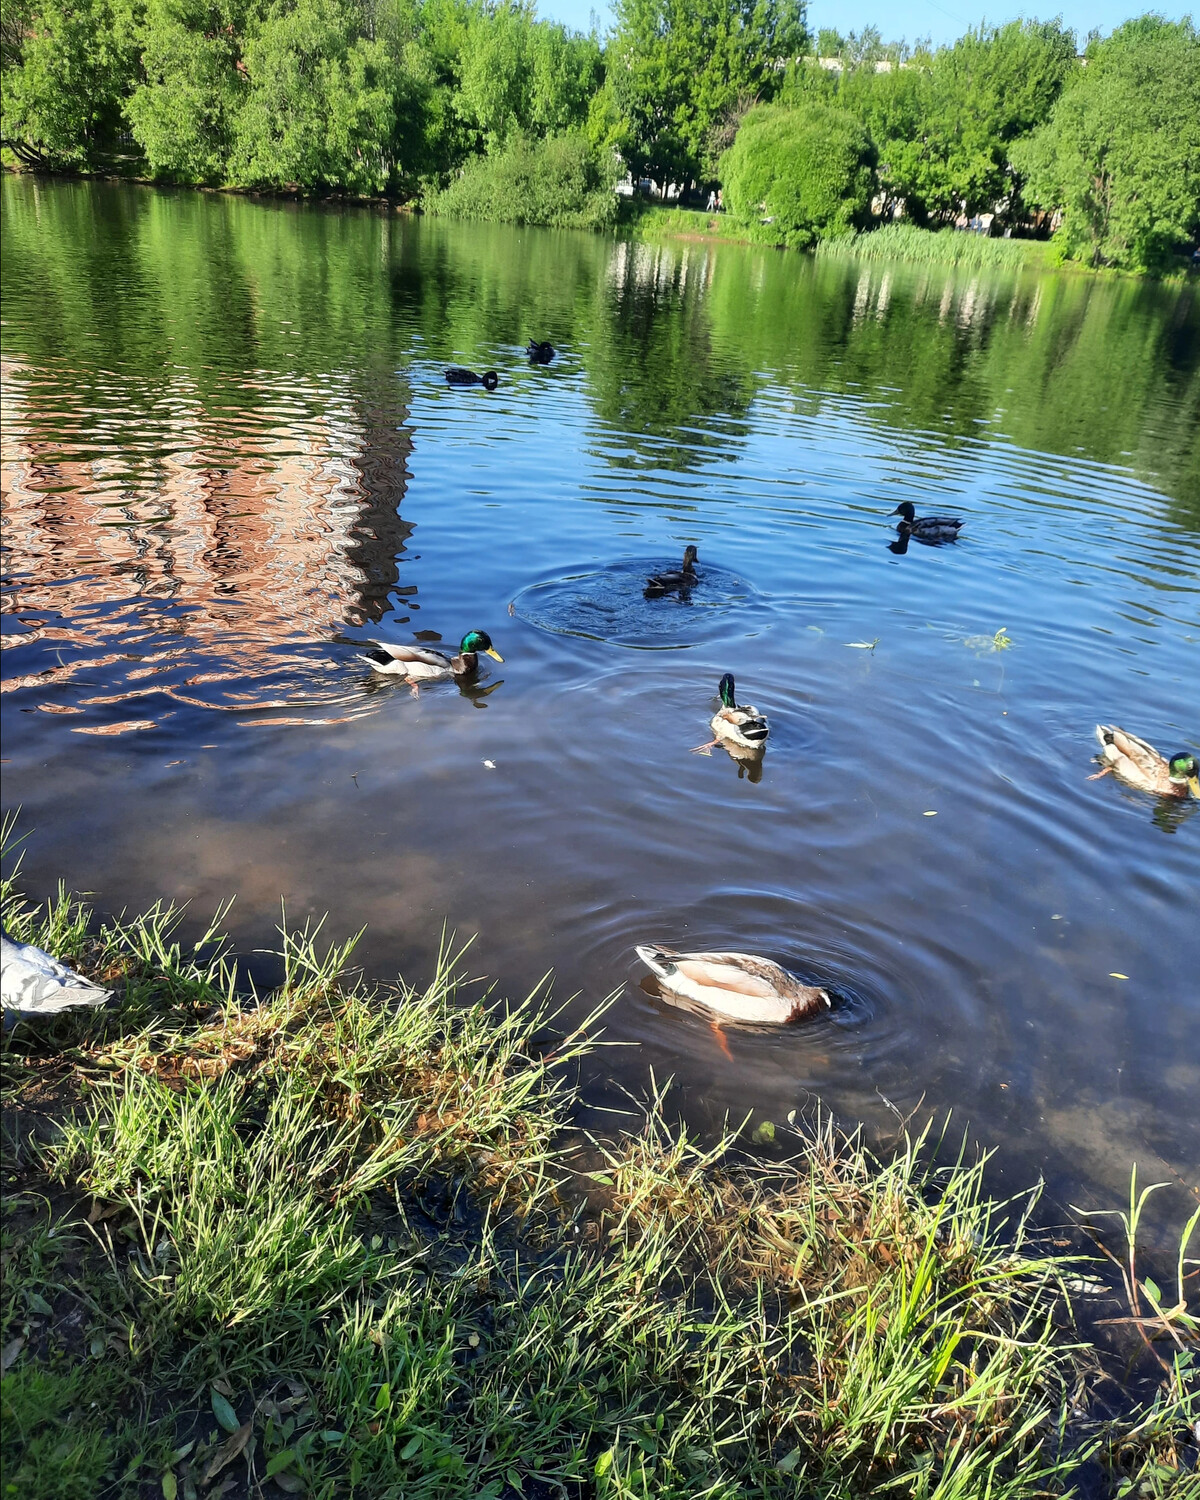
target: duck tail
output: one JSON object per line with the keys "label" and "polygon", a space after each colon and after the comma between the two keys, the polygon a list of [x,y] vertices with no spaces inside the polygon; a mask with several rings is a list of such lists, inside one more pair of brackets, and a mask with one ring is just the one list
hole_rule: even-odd
{"label": "duck tail", "polygon": [[648,945],[636,945],[636,951],[639,957],[651,970],[654,974],[661,978],[667,977],[674,972],[678,955],[667,949],[661,947]]}

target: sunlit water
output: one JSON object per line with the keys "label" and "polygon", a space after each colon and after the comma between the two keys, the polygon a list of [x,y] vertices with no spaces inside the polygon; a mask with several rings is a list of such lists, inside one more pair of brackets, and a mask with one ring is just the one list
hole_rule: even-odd
{"label": "sunlit water", "polygon": [[[1166,750],[1200,745],[1200,323],[1194,290],[1051,276],[1020,279],[828,262],[735,247],[637,247],[597,237],[476,227],[185,194],[8,179],[3,185],[5,557],[4,807],[21,809],[27,884],[45,895],[60,875],[113,910],[172,896],[204,915],[231,893],[239,946],[269,945],[282,896],[290,923],[329,911],[331,938],[369,924],[359,953],[371,974],[428,973],[446,923],[476,940],[469,963],[515,997],[549,970],[580,1012],[617,989],[606,1037],[590,1088],[597,1102],[673,1074],[698,1125],[825,1106],[880,1133],[945,1110],[999,1153],[1004,1183],[1048,1178],[1048,1216],[1121,1201],[1130,1171],[1172,1184],[1154,1224],[1163,1244],[1193,1205],[1200,1181],[1200,804],[1171,807],[1090,775],[1096,720],[1122,723]],[[834,1013],[786,1032],[717,1035],[643,990],[635,942],[756,949],[840,994]],[[504,656],[468,688],[379,682],[355,656],[369,638],[457,640],[473,626],[487,630]],[[760,780],[723,754],[697,755],[724,670],[773,725]],[[962,541],[895,555],[889,512],[902,500],[966,518]],[[678,560],[687,541],[698,545],[703,583],[687,597],[642,598],[644,573]],[[446,388],[446,363],[499,370],[499,390]],[[527,338],[550,338],[560,353],[545,369],[522,358]]]}

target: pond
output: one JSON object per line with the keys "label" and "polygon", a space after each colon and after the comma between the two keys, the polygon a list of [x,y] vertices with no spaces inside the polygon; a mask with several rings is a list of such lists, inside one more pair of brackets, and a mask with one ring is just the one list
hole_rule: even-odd
{"label": "pond", "polygon": [[[4,807],[20,810],[28,888],[45,896],[60,876],[110,909],[186,899],[199,920],[230,895],[240,948],[269,947],[283,898],[289,923],[328,912],[331,939],[368,925],[358,953],[370,975],[427,974],[446,925],[474,942],[468,964],[517,998],[548,972],[577,1015],[617,990],[589,1094],[598,1109],[671,1077],[697,1127],[828,1109],[880,1137],[935,1113],[998,1151],[997,1180],[1016,1189],[1046,1175],[1049,1217],[1122,1202],[1133,1161],[1143,1181],[1166,1181],[1154,1225],[1163,1246],[1194,1204],[1200,1181],[1200,803],[1165,804],[1094,773],[1096,722],[1122,724],[1167,751],[1200,746],[1200,314],[1194,288],[829,261],[736,246],[662,245],[128,187],[9,178],[3,182]],[[721,1035],[647,990],[636,943],[754,950],[835,991],[839,1004],[809,1024]],[[371,639],[450,643],[478,627],[503,655],[469,685],[409,686],[376,676],[358,657]],[[724,671],[772,723],[761,766],[699,753]],[[894,507],[963,517],[955,544],[895,551]],[[646,599],[642,580],[697,546],[701,585]],[[446,386],[449,364],[499,372],[498,389]],[[531,337],[559,351],[548,366],[525,359]]]}

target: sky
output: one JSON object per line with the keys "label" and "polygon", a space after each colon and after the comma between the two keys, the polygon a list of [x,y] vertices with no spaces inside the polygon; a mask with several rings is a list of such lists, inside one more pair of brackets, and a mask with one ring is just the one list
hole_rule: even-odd
{"label": "sky", "polygon": [[[1002,0],[984,9],[966,0],[855,0],[849,4],[828,0],[809,0],[808,23],[812,31],[831,26],[844,33],[875,25],[885,41],[931,37],[935,45],[952,41],[979,22],[1001,23],[1024,16],[1048,19],[1061,14],[1064,23],[1076,31],[1081,43],[1091,29],[1097,28],[1104,34],[1132,16],[1152,9],[1174,20],[1195,12],[1194,5],[1146,0],[1144,4],[1118,0],[1050,0],[1042,7],[1008,3]],[[587,31],[594,13],[603,32],[611,22],[611,8],[599,0],[538,0],[538,15]]]}

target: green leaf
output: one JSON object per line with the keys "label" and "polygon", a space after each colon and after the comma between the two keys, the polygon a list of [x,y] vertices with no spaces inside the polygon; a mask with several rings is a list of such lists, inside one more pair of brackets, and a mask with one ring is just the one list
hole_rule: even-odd
{"label": "green leaf", "polygon": [[409,1461],[415,1456],[422,1446],[422,1434],[417,1434],[409,1440],[401,1451],[400,1458],[403,1461]]}
{"label": "green leaf", "polygon": [[1161,1304],[1161,1292],[1157,1284],[1151,1278],[1143,1278],[1142,1285],[1147,1295],[1156,1306]]}
{"label": "green leaf", "polygon": [[162,1475],[161,1486],[164,1500],[176,1500],[178,1489],[176,1477],[174,1473],[169,1470]]}
{"label": "green leaf", "polygon": [[773,1121],[763,1120],[752,1133],[752,1140],[758,1144],[772,1143],[775,1139],[776,1131]]}
{"label": "green leaf", "polygon": [[522,1477],[515,1468],[511,1467],[507,1469],[505,1477],[508,1484],[518,1495],[523,1494],[523,1486]]}
{"label": "green leaf", "polygon": [[292,1465],[295,1461],[297,1456],[295,1450],[291,1448],[285,1448],[271,1458],[266,1466],[265,1478],[270,1479]]}
{"label": "green leaf", "polygon": [[213,1413],[221,1427],[228,1433],[235,1433],[241,1425],[233,1408],[227,1399],[219,1392],[214,1387],[211,1391],[211,1404]]}
{"label": "green leaf", "polygon": [[801,1448],[795,1447],[777,1463],[776,1468],[778,1472],[788,1474],[794,1471],[801,1459]]}
{"label": "green leaf", "polygon": [[610,1448],[599,1455],[594,1466],[594,1474],[597,1479],[602,1478],[609,1473],[613,1465],[614,1459],[614,1449]]}
{"label": "green leaf", "polygon": [[344,1433],[336,1430],[326,1430],[321,1433],[322,1439],[329,1444],[338,1444],[342,1442],[344,1438]]}
{"label": "green leaf", "polygon": [[53,1310],[48,1301],[35,1291],[26,1291],[26,1301],[29,1311],[38,1313],[47,1316],[53,1316]]}
{"label": "green leaf", "polygon": [[383,1410],[390,1405],[391,1394],[390,1389],[390,1384],[386,1382],[381,1385],[377,1394],[375,1405],[375,1411],[378,1412]]}

